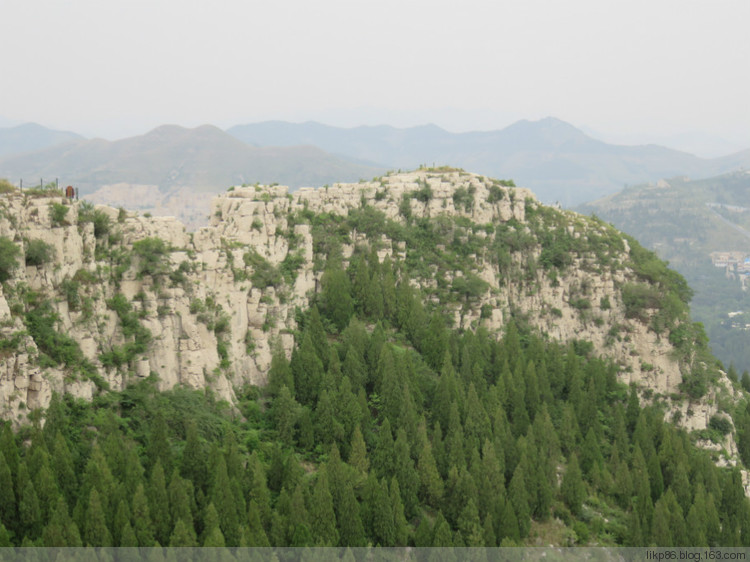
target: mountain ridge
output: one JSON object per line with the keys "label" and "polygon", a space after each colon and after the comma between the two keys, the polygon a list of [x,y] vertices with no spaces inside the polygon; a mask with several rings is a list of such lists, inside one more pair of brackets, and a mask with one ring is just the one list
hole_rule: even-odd
{"label": "mountain ridge", "polygon": [[0,158],[0,174],[9,177],[63,177],[67,183],[75,183],[85,195],[105,185],[124,183],[157,185],[162,189],[187,186],[197,189],[221,190],[230,185],[245,183],[282,181],[293,186],[310,185],[321,185],[337,178],[354,180],[364,175],[371,176],[380,169],[359,165],[354,165],[314,147],[253,148],[210,124],[190,129],[175,125],[163,125],[139,136],[113,141],[101,139],[81,140],[50,147],[30,154]]}
{"label": "mountain ridge", "polygon": [[388,126],[339,128],[312,122],[297,124],[275,121],[230,127],[227,131],[244,141],[257,145],[274,144],[291,145],[301,142],[311,143],[338,154],[381,163],[387,167],[408,169],[425,164],[448,164],[463,167],[494,177],[513,177],[519,184],[531,187],[544,202],[558,201],[569,207],[619,190],[623,184],[632,184],[680,175],[704,177],[750,165],[750,151],[743,151],[720,158],[704,159],[685,152],[656,145],[625,146],[609,144],[591,137],[572,125],[551,116],[537,121],[521,120],[499,130],[453,133],[431,125],[401,129]]}
{"label": "mountain ridge", "polygon": [[27,123],[11,127],[0,128],[0,158],[14,154],[31,152],[70,141],[84,139],[81,135],[68,131],[59,131],[50,129],[36,123]]}

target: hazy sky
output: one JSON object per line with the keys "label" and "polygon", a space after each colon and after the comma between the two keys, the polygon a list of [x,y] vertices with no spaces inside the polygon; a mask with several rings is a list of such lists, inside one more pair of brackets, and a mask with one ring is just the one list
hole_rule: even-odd
{"label": "hazy sky", "polygon": [[316,120],[343,126],[385,123],[402,126],[432,122],[454,131],[501,128],[520,118],[535,119],[550,115],[612,136],[645,133],[654,139],[697,130],[750,148],[750,2],[746,0],[570,0],[563,2],[552,0],[427,0],[265,0],[147,0],[1,0],[0,5],[1,117],[112,138],[141,133],[162,123],[231,125],[269,119]]}

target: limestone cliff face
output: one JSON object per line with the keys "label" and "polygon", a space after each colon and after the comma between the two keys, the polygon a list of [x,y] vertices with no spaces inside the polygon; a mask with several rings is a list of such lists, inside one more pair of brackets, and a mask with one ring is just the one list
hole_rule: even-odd
{"label": "limestone cliff face", "polygon": [[[575,214],[542,206],[529,191],[461,171],[424,170],[391,175],[369,182],[300,190],[290,195],[286,187],[238,187],[214,199],[210,225],[191,233],[175,219],[142,217],[102,206],[95,209],[109,217],[110,233],[97,237],[94,222],[79,222],[80,205],[57,198],[33,198],[16,193],[1,196],[0,236],[15,242],[21,253],[0,295],[0,335],[7,344],[0,353],[0,416],[19,420],[31,409],[47,406],[54,390],[90,399],[101,385],[119,390],[130,381],[157,373],[161,389],[180,384],[195,388],[208,387],[231,402],[235,388],[244,383],[263,384],[270,364],[272,344],[278,341],[288,351],[292,350],[296,306],[305,309],[323,274],[316,262],[313,227],[303,219],[317,213],[343,215],[367,205],[394,221],[459,218],[477,237],[495,242],[501,227],[525,243],[503,249],[507,258],[502,265],[484,253],[471,256],[473,271],[443,271],[444,279],[417,277],[411,281],[428,289],[470,274],[484,281],[481,293],[470,301],[441,303],[456,326],[500,331],[512,315],[519,315],[553,339],[592,341],[594,351],[620,363],[622,381],[638,383],[647,397],[668,401],[673,411],[682,410],[681,422],[691,429],[704,429],[723,397],[731,398],[734,391],[725,379],[698,402],[671,401],[682,381],[685,363],[678,360],[668,339],[649,328],[647,318],[628,318],[622,292],[624,284],[641,282],[629,267],[629,245],[607,225]],[[99,377],[77,367],[46,360],[27,327],[29,302],[47,301],[56,315],[49,321],[56,332],[71,337]],[[553,271],[541,266],[546,258],[539,238],[550,229],[537,219],[541,214],[552,219],[578,247],[565,267]],[[376,241],[355,229],[342,249],[346,261],[358,247],[376,244],[379,258],[406,259],[409,247],[382,234]],[[129,313],[151,336],[143,352],[132,352],[133,335],[112,299],[121,294],[132,307]],[[277,268],[292,256],[299,257],[294,280],[258,284],[255,273],[264,267]],[[40,265],[25,265],[24,247],[38,239],[52,247],[52,260]],[[147,268],[148,250],[137,251],[139,241],[161,239],[165,246],[151,249],[156,261]],[[596,242],[615,236],[619,243],[595,252]],[[69,208],[60,221],[60,204]],[[734,445],[730,438],[725,445],[731,455]]]}

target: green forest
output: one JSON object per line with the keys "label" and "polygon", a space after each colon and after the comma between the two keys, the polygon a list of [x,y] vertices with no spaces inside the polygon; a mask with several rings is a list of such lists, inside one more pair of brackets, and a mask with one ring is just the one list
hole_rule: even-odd
{"label": "green forest", "polygon": [[[476,331],[451,330],[438,308],[428,309],[402,264],[361,252],[346,267],[333,255],[326,261],[320,290],[307,311],[298,310],[298,328],[290,361],[278,345],[266,386],[240,389],[237,407],[215,400],[210,392],[176,388],[167,392],[156,391],[157,374],[117,392],[101,391],[91,403],[56,395],[46,413],[31,412],[31,423],[14,433],[6,422],[0,437],[0,546],[513,546],[526,544],[660,546],[750,545],[750,509],[738,469],[717,468],[708,452],[695,447],[687,433],[666,422],[659,406],[642,407],[636,391],[618,382],[616,366],[596,356],[588,342],[553,343],[536,334],[518,315],[499,340],[479,327]],[[735,415],[743,457],[750,451],[750,413]],[[732,429],[716,422],[710,430],[723,434]]]}

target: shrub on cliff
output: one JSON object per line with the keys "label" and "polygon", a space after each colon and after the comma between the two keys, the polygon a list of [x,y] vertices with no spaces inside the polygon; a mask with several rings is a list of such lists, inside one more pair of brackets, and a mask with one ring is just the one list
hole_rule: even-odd
{"label": "shrub on cliff", "polygon": [[31,266],[39,266],[48,263],[54,259],[55,255],[54,247],[40,239],[25,240],[25,264]]}
{"label": "shrub on cliff", "polygon": [[9,279],[13,271],[17,268],[18,264],[17,258],[20,256],[20,249],[13,241],[6,237],[0,237],[0,282],[3,282]]}

